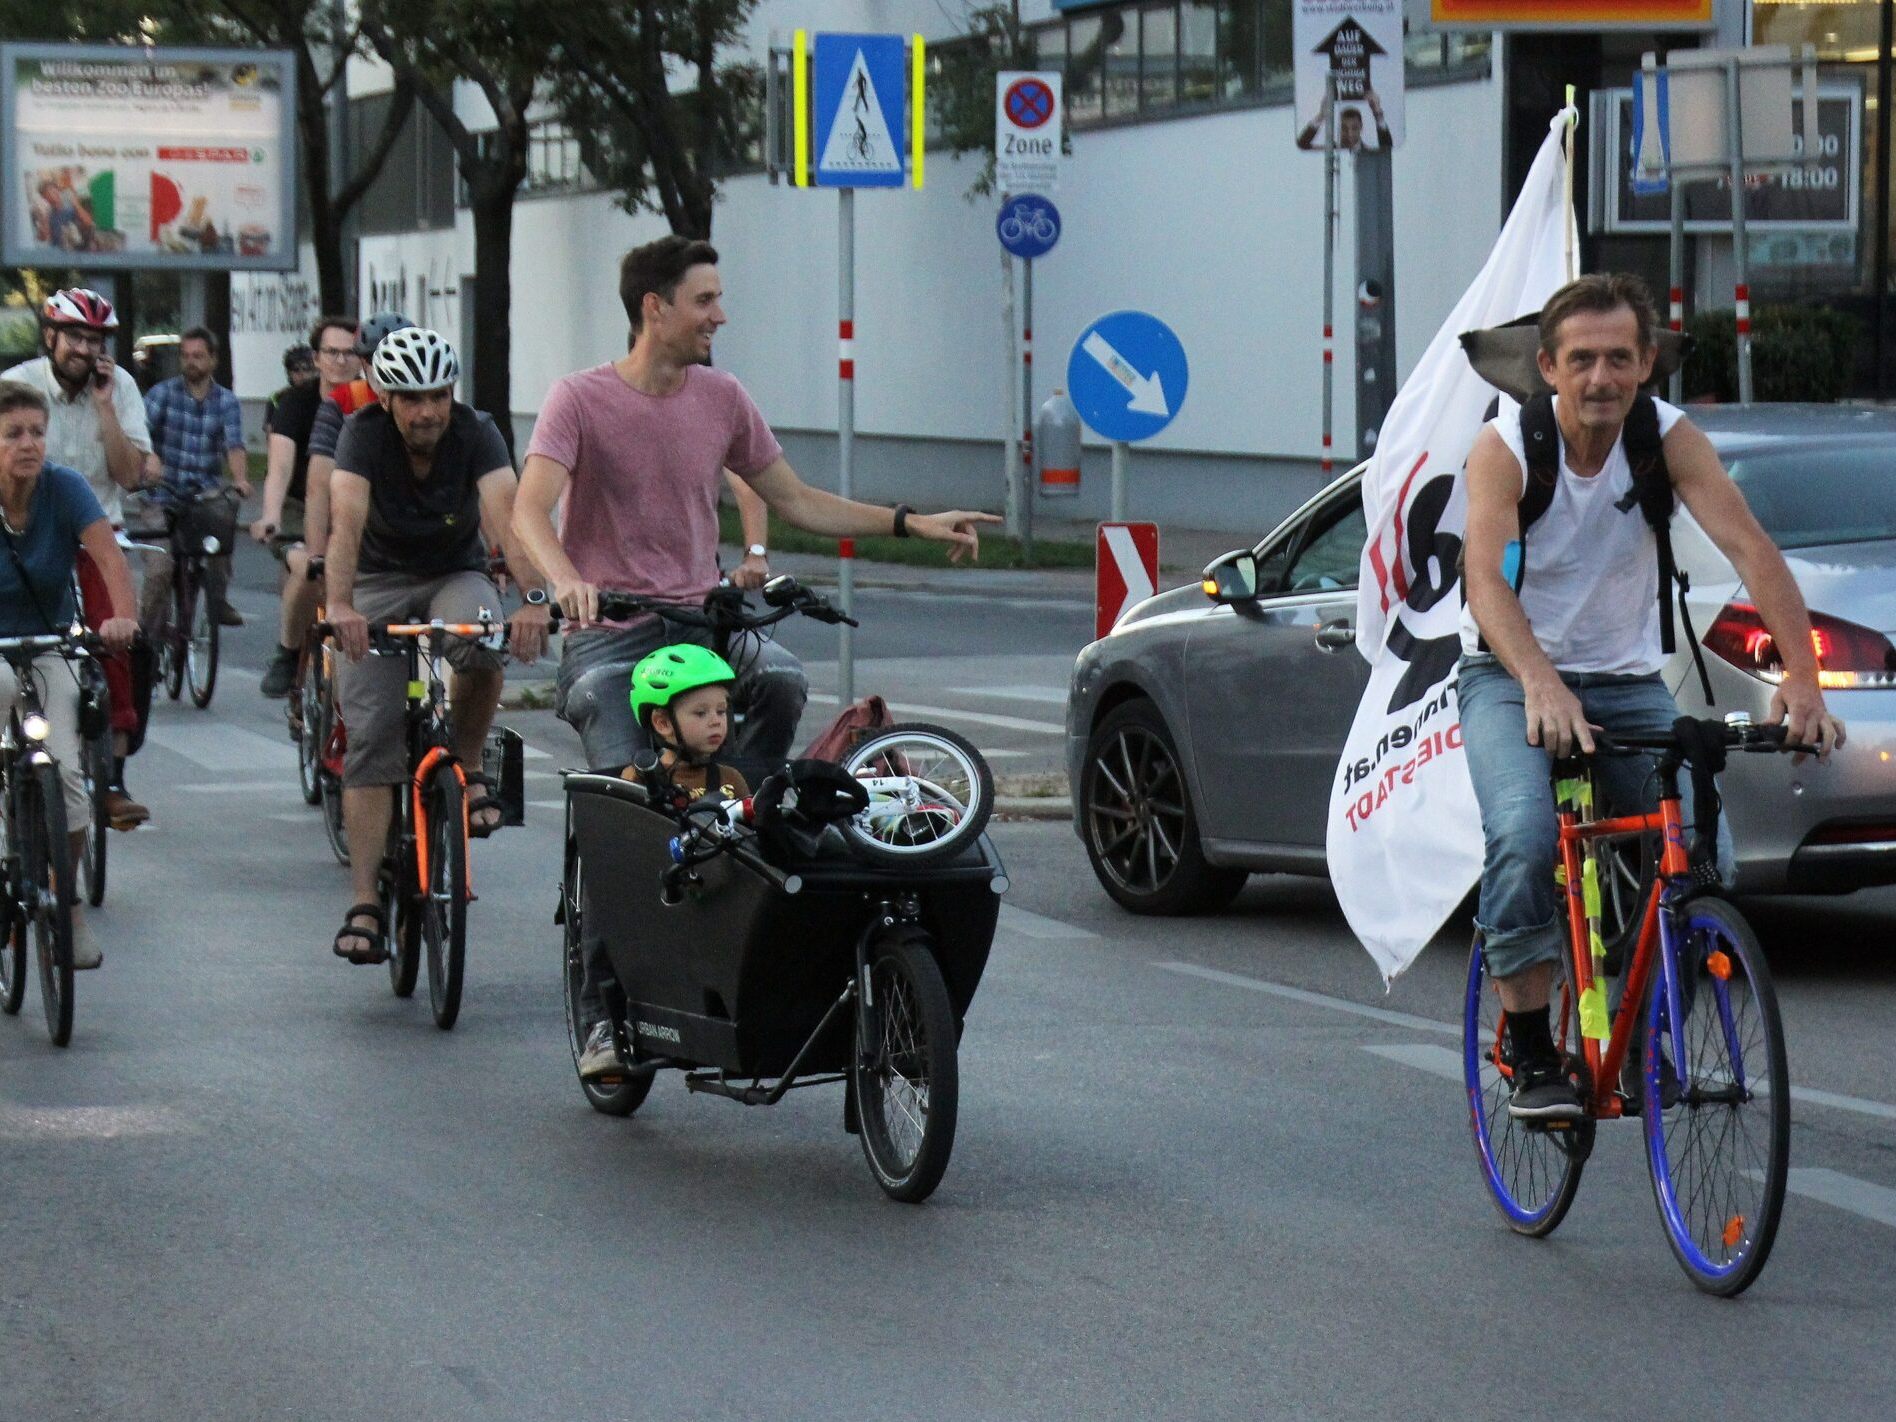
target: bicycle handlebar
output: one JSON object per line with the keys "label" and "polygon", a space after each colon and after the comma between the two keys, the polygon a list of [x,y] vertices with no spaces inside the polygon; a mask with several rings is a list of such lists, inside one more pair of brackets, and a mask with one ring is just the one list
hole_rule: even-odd
{"label": "bicycle handlebar", "polygon": [[[0,637],[0,656],[8,656],[55,651],[68,655],[111,655],[111,650],[98,633],[90,629],[77,629],[72,632],[11,637]],[[146,640],[142,630],[134,636],[133,646],[143,646]]]}
{"label": "bicycle handlebar", "polygon": [[[1758,724],[1750,722],[1723,722],[1701,721],[1713,734],[1712,739],[1728,748],[1754,753],[1787,753],[1820,754],[1819,747],[1787,740],[1788,728],[1781,724]],[[1674,732],[1669,729],[1662,732],[1608,734],[1595,732],[1595,754],[1618,756],[1673,753],[1683,755],[1685,749]]]}
{"label": "bicycle handlebar", "polygon": [[[682,625],[710,631],[740,632],[762,630],[798,613],[831,625],[842,623],[856,628],[860,623],[833,606],[825,597],[785,574],[767,582],[762,591],[771,612],[753,613],[739,588],[722,586],[712,590],[699,605],[681,604],[622,591],[601,589],[597,597],[600,617],[617,621],[648,613]],[[554,609],[554,619],[557,625],[562,616]]]}

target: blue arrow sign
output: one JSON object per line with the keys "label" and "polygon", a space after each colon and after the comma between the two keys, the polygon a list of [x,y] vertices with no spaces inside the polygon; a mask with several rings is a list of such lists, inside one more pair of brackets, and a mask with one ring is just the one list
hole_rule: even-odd
{"label": "blue arrow sign", "polygon": [[814,104],[815,182],[824,187],[901,187],[904,182],[902,139],[906,98],[905,41],[899,34],[817,34],[814,44]]}
{"label": "blue arrow sign", "polygon": [[1036,194],[1025,194],[1003,200],[997,219],[997,234],[1004,249],[1013,256],[1031,260],[1046,255],[1057,243],[1061,234],[1061,220],[1057,209],[1051,201]]}
{"label": "blue arrow sign", "polygon": [[1073,348],[1068,365],[1068,392],[1084,422],[1099,435],[1113,441],[1139,441],[1157,434],[1173,421],[1184,402],[1190,374],[1183,346],[1171,329],[1157,318],[1139,311],[1119,311],[1098,319],[1083,332]]}

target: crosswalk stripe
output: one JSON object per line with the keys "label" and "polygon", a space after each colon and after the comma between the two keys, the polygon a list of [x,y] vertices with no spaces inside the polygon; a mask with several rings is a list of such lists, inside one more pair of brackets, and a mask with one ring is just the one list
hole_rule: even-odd
{"label": "crosswalk stripe", "polygon": [[1458,1037],[1461,1027],[1409,1014],[1396,1012],[1242,975],[1178,961],[1159,961],[1151,965],[1160,969],[1311,1005],[1348,1013],[1393,1026]]}
{"label": "crosswalk stripe", "polygon": [[1000,909],[1000,927],[1033,939],[1045,941],[1081,941],[1096,940],[1099,935],[1085,928],[1031,912],[1008,904],[1003,904]]}
{"label": "crosswalk stripe", "polygon": [[[1896,1229],[1896,1190],[1826,1168],[1793,1168],[1788,1172],[1787,1187],[1790,1192],[1858,1215]],[[1753,1180],[1763,1178],[1759,1171],[1746,1171]]]}
{"label": "crosswalk stripe", "polygon": [[177,723],[153,724],[147,733],[148,742],[180,755],[204,769],[221,772],[271,770],[295,767],[297,749],[287,741],[272,738],[220,721],[199,724]]}
{"label": "crosswalk stripe", "polygon": [[1377,1056],[1459,1084],[1464,1080],[1462,1056],[1450,1048],[1434,1044],[1365,1044],[1362,1049]]}

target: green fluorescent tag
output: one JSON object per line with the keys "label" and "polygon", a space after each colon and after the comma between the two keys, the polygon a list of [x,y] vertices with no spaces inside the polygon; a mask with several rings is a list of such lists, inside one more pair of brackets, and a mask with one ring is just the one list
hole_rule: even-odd
{"label": "green fluorescent tag", "polygon": [[1607,1012],[1605,990],[1601,984],[1595,983],[1582,992],[1579,1003],[1582,1034],[1587,1038],[1602,1041],[1610,1036],[1610,1025]]}

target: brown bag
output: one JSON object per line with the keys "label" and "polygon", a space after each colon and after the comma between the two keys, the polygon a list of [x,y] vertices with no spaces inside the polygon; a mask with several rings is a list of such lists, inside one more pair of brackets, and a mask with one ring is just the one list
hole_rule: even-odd
{"label": "brown bag", "polygon": [[801,758],[840,763],[868,732],[881,729],[896,723],[883,697],[871,694],[839,712],[825,729],[802,753]]}

